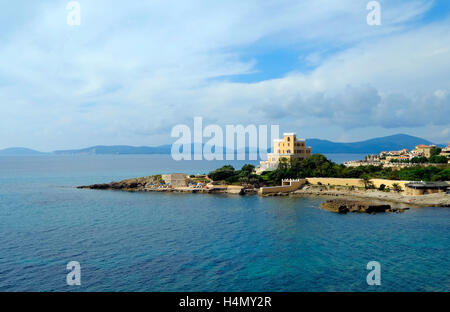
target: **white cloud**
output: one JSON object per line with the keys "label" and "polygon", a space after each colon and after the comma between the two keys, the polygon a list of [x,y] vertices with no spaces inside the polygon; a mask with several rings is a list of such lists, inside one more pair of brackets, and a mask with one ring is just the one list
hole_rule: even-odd
{"label": "white cloud", "polygon": [[[2,27],[0,54],[0,139],[2,146],[23,145],[47,149],[77,147],[94,144],[156,144],[169,135],[171,127],[177,123],[191,121],[195,114],[219,123],[289,122],[289,113],[295,125],[312,124],[320,119],[348,128],[376,125],[386,127],[444,124],[449,105],[449,45],[448,21],[418,29],[407,24],[430,9],[430,1],[383,1],[383,27],[366,26],[366,1],[343,0],[339,1],[255,1],[163,1],[131,2],[98,0],[81,2],[82,14],[81,27],[67,27],[66,22],[66,1],[17,1],[2,5],[0,12],[4,15],[20,12],[13,23],[10,18]],[[269,46],[287,50],[292,46],[320,52],[309,60],[319,67],[308,73],[292,73],[283,78],[254,83],[229,83],[217,81],[219,77],[252,73],[258,65],[254,60],[242,61],[240,50]],[[339,54],[320,55],[324,50],[341,49]]]}
{"label": "white cloud", "polygon": [[351,128],[367,126],[382,126],[387,128],[406,127],[417,127],[429,125],[448,125],[450,113],[450,81],[447,76],[450,71],[450,50],[445,49],[450,45],[450,35],[447,21],[444,23],[428,26],[421,29],[359,44],[353,48],[329,58],[320,66],[309,74],[294,73],[284,78],[252,84],[241,84],[231,83],[212,86],[205,98],[220,98],[223,107],[230,103],[251,104],[252,110],[256,112],[260,109],[265,116],[302,119],[311,117],[324,118],[345,128]]}

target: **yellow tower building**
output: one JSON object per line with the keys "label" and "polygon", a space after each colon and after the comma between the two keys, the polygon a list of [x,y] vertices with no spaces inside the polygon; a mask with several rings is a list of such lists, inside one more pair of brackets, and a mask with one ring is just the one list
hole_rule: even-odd
{"label": "yellow tower building", "polygon": [[303,160],[311,156],[311,147],[306,147],[304,139],[297,139],[296,134],[294,133],[286,133],[283,135],[283,139],[274,140],[274,152],[268,154],[268,161],[261,161],[256,173],[262,173],[263,171],[276,169],[278,167],[279,161],[283,158],[289,162],[293,159],[297,159],[299,161]]}

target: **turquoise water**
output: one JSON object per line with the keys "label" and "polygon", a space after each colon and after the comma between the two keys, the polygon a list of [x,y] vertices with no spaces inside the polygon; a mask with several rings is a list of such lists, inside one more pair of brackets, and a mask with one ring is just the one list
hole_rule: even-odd
{"label": "turquoise water", "polygon": [[[450,209],[436,208],[412,209],[403,214],[355,215],[338,215],[319,209],[321,199],[243,197],[239,196],[179,194],[135,193],[105,191],[77,190],[74,186],[165,172],[203,173],[223,164],[215,162],[174,162],[163,156],[51,156],[47,157],[0,157],[0,291],[322,291],[450,291]],[[77,287],[66,286],[66,264],[71,261],[80,261],[82,286]],[[373,260],[381,263],[381,286],[367,286],[367,263]]]}

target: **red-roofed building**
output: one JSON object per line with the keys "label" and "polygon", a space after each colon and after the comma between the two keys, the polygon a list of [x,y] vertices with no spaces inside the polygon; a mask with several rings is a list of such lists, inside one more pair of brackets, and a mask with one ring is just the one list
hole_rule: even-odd
{"label": "red-roofed building", "polygon": [[417,145],[414,151],[412,151],[413,154],[417,156],[422,156],[427,158],[431,157],[432,151],[436,149],[437,147],[434,145],[430,145],[430,146],[422,144],[418,145]]}

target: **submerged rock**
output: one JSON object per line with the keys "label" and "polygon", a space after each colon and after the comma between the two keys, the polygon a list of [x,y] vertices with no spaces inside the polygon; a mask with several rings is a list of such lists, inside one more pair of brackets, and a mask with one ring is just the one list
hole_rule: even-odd
{"label": "submerged rock", "polygon": [[355,213],[369,213],[373,214],[377,213],[396,212],[403,212],[408,208],[391,208],[391,206],[387,204],[379,204],[371,202],[361,201],[357,201],[337,199],[333,199],[322,203],[321,207],[329,211],[345,214],[350,212]]}

